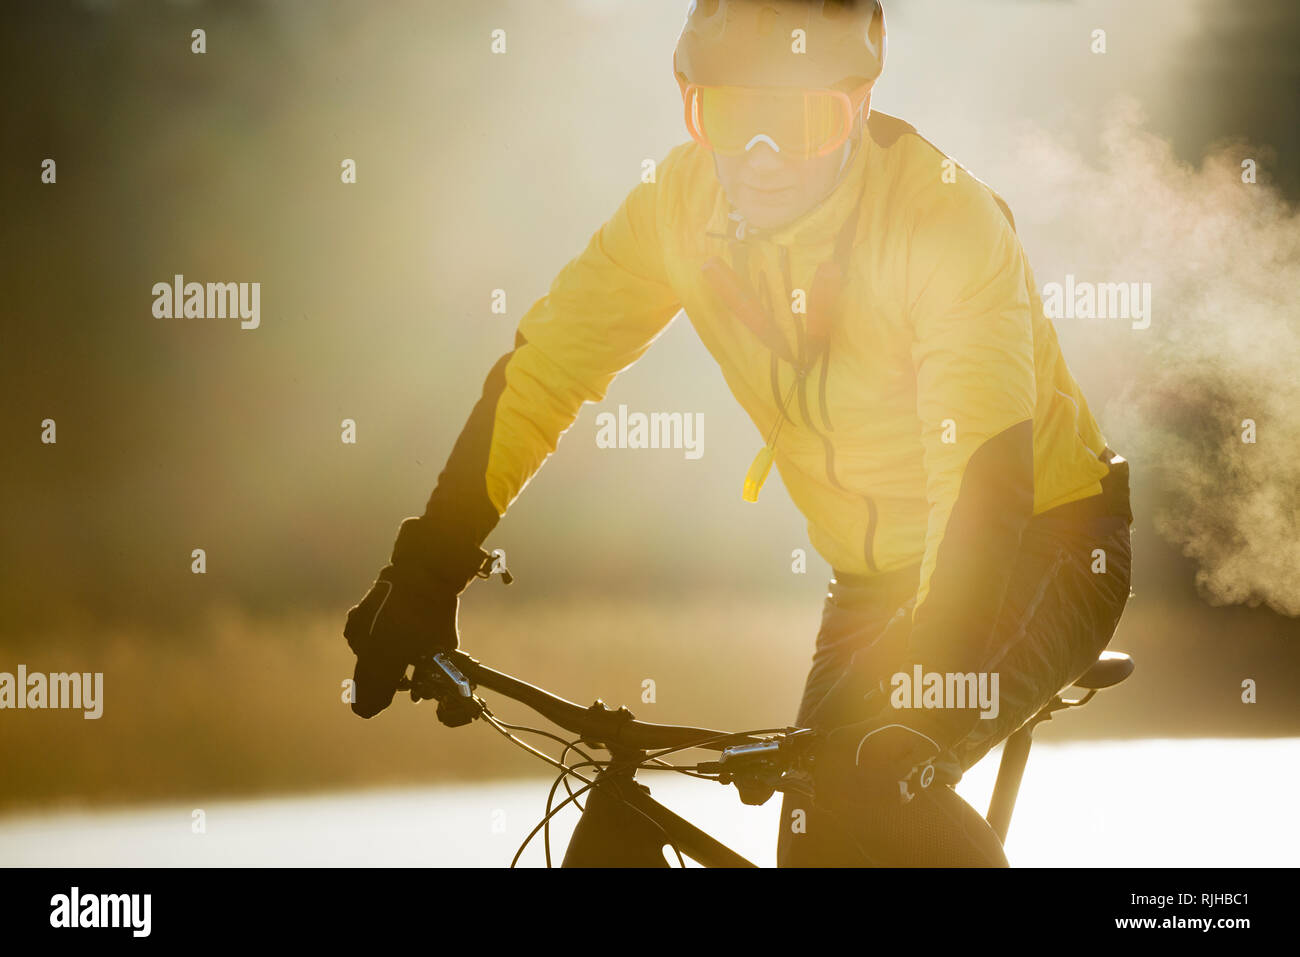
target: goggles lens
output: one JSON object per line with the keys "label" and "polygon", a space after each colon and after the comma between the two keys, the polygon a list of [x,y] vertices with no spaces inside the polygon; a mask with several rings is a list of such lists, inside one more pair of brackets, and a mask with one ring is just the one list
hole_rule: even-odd
{"label": "goggles lens", "polygon": [[834,90],[796,90],[689,85],[684,91],[687,126],[693,138],[704,146],[724,155],[741,155],[759,142],[766,142],[782,153],[807,158],[826,155],[844,143],[852,127],[853,103],[847,94]]}

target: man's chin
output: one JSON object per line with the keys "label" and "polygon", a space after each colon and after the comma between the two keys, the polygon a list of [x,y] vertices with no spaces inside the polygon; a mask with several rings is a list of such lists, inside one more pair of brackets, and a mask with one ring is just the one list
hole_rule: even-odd
{"label": "man's chin", "polygon": [[758,229],[773,229],[783,226],[797,218],[800,211],[792,207],[752,207],[740,210],[746,221],[751,226]]}

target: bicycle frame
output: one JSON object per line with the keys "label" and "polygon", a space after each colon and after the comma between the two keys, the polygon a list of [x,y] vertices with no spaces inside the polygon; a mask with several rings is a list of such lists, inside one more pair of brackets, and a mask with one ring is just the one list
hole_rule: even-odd
{"label": "bicycle frame", "polygon": [[666,868],[670,866],[664,855],[664,847],[671,843],[681,854],[707,867],[753,868],[754,864],[650,797],[650,789],[634,780],[635,765],[621,767],[613,765],[596,774],[597,786],[591,789],[585,807],[572,835],[561,866],[567,868],[590,867],[639,867]]}

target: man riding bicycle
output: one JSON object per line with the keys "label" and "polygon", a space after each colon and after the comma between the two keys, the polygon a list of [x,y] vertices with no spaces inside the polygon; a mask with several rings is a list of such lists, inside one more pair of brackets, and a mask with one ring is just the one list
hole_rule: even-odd
{"label": "man riding bicycle", "polygon": [[[1005,863],[1000,844],[951,788],[966,770],[1084,671],[1111,639],[1130,592],[1128,464],[1109,448],[1063,358],[1006,203],[902,121],[869,108],[887,49],[883,11],[875,0],[695,0],[678,42],[673,61],[691,141],[669,151],[652,182],[639,184],[518,324],[513,349],[495,364],[422,515],[402,522],[390,562],[348,618],[345,634],[357,658],[355,712],[369,718],[389,705],[406,666],[419,656],[457,645],[457,595],[492,563],[481,544],[587,403],[602,400],[617,373],[639,358],[682,309],[765,439],[744,481],[744,497],[755,501],[772,463],[807,521],[810,540],[834,571],[796,724],[821,733],[811,764],[814,802],[786,794],[778,856],[783,865]],[[996,676],[997,708],[901,691],[898,676]]]}

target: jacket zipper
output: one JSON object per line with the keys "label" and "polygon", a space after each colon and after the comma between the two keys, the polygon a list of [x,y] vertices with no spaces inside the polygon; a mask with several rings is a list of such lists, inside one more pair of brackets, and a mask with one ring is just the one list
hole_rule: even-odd
{"label": "jacket zipper", "polygon": [[819,400],[822,419],[828,432],[834,431],[830,421],[826,391],[829,353],[829,348],[822,352],[819,385]]}
{"label": "jacket zipper", "polygon": [[[803,326],[792,312],[791,317],[797,334],[799,369],[797,373],[800,410],[806,426],[823,444],[828,480],[840,491],[850,491],[841,484],[835,472],[834,447],[829,437],[813,424],[807,401],[807,375],[803,365],[806,355],[806,339]],[[878,521],[878,511],[874,500],[866,493],[856,493],[866,502],[868,513],[868,520],[863,546],[863,557],[870,571],[874,572],[878,570],[874,560],[873,543]],[[830,432],[826,395],[826,377],[829,349],[822,356],[819,390],[819,396],[823,420]],[[793,290],[788,249],[783,245],[778,245],[787,303],[791,300]],[[774,386],[778,382],[774,376]]]}

